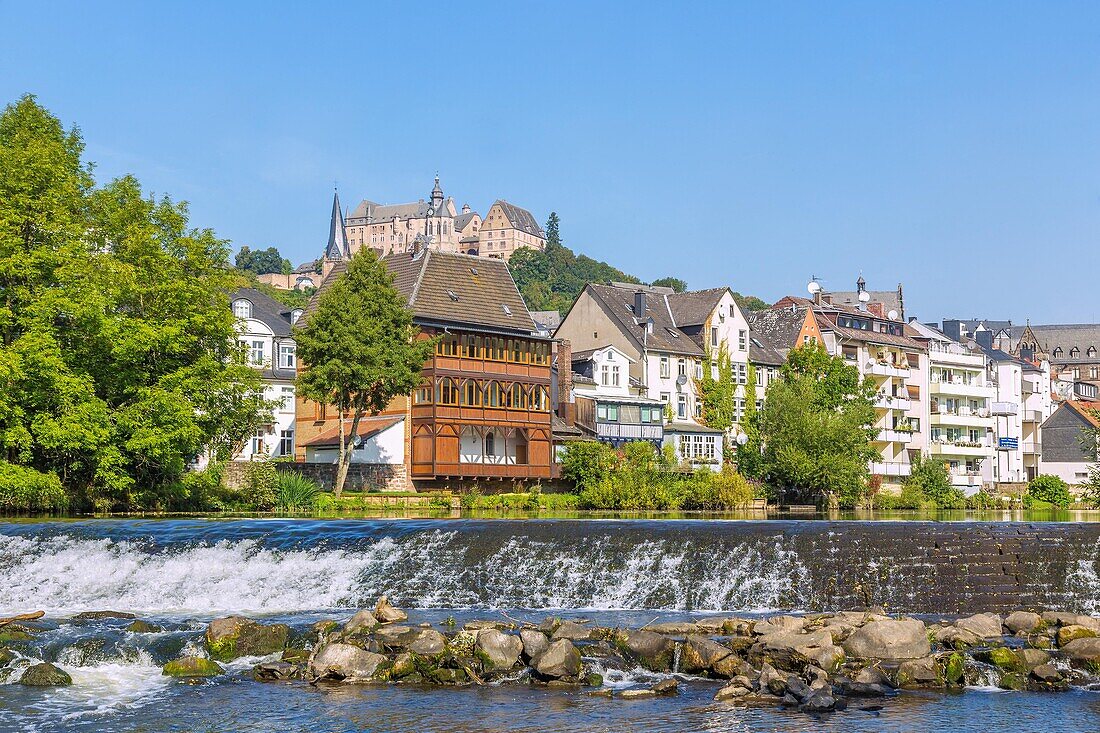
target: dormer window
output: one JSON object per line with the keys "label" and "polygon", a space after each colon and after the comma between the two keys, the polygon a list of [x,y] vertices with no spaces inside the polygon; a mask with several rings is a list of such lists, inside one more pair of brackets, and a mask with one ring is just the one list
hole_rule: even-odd
{"label": "dormer window", "polygon": [[249,300],[241,298],[243,299],[238,299],[233,302],[233,312],[235,317],[242,319],[252,318],[252,304]]}
{"label": "dormer window", "polygon": [[1062,357],[1063,353],[1064,353],[1061,347],[1056,347],[1053,353],[1053,357],[1057,359]]}
{"label": "dormer window", "polygon": [[301,317],[303,313],[303,309],[296,309],[291,312],[291,324],[293,325],[297,323]]}
{"label": "dormer window", "polygon": [[1090,346],[1086,353],[1088,358],[1095,358],[1097,354],[1097,349]]}
{"label": "dormer window", "polygon": [[1070,351],[1070,358],[1075,359],[1080,357],[1080,351],[1077,347],[1073,347]]}

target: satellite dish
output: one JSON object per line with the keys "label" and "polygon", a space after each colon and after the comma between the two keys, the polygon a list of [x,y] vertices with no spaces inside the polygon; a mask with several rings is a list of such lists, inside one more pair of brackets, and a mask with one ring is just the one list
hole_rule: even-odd
{"label": "satellite dish", "polygon": [[738,434],[736,441],[740,446],[744,446],[748,441],[748,436],[743,432]]}
{"label": "satellite dish", "polygon": [[897,311],[898,310],[891,309],[888,314],[888,318],[891,320],[897,320],[899,315]]}
{"label": "satellite dish", "polygon": [[814,295],[821,291],[822,287],[816,280],[811,280],[807,286],[807,291],[812,295]]}
{"label": "satellite dish", "polygon": [[871,297],[867,291],[861,291],[858,296],[858,300],[862,303],[866,303],[870,301]]}
{"label": "satellite dish", "polygon": [[972,350],[977,350],[978,346],[977,342],[973,340],[969,340],[967,343],[968,348]]}
{"label": "satellite dish", "polygon": [[686,384],[688,380],[685,374],[678,375],[676,380],[676,384],[682,386]]}

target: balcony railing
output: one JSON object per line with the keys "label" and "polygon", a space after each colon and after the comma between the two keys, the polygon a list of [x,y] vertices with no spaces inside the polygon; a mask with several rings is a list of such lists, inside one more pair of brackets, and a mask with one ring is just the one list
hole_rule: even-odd
{"label": "balcony railing", "polygon": [[929,447],[932,454],[951,455],[983,455],[987,454],[994,445],[988,440],[973,441],[967,440],[958,440],[952,441],[944,439],[930,440]]}
{"label": "balcony railing", "polygon": [[1040,454],[1042,449],[1041,441],[1030,441],[1026,440],[1022,442],[1022,449],[1024,454]]}
{"label": "balcony railing", "polygon": [[896,396],[885,394],[876,396],[874,403],[875,407],[882,409],[890,409],[904,411],[910,410],[912,406],[911,400],[907,397]]}
{"label": "balcony railing", "polygon": [[1016,415],[1019,410],[1018,404],[1011,402],[993,402],[991,407],[993,416],[1007,416]]}
{"label": "balcony railing", "polygon": [[598,437],[605,438],[649,440],[660,440],[663,436],[663,426],[659,425],[627,424],[613,423],[596,423],[596,433]]}
{"label": "balcony railing", "polygon": [[879,442],[896,442],[908,444],[912,441],[913,431],[907,431],[891,429],[886,429],[878,431],[875,440]]}
{"label": "balcony railing", "polygon": [[887,363],[886,364],[876,361],[869,364],[871,374],[878,376],[895,377],[906,378],[910,377],[910,370],[908,367],[902,368],[902,367]]}
{"label": "balcony railing", "polygon": [[1023,410],[1021,418],[1023,422],[1029,422],[1034,423],[1043,421],[1042,411],[1030,409]]}
{"label": "balcony railing", "polygon": [[981,473],[976,471],[968,471],[956,470],[950,472],[951,480],[952,484],[956,486],[965,486],[969,487],[976,486],[980,487],[983,483]]}
{"label": "balcony railing", "polygon": [[871,462],[869,466],[870,473],[875,475],[894,476],[909,476],[911,471],[911,464],[900,462]]}

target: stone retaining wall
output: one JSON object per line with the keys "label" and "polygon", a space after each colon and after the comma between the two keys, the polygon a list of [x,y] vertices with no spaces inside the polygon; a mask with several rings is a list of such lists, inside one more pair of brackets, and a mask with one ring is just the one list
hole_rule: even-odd
{"label": "stone retaining wall", "polygon": [[[349,466],[345,489],[355,491],[409,491],[411,487],[408,481],[406,467],[400,464],[356,464]],[[291,471],[298,472],[317,483],[326,491],[334,488],[337,464],[274,462],[271,464],[280,472]],[[237,488],[244,484],[249,463],[244,461],[234,461],[226,464],[223,473],[223,479],[228,487]]]}

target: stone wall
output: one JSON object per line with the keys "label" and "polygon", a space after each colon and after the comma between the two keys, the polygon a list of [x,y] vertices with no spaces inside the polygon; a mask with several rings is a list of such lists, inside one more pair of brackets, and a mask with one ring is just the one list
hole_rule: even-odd
{"label": "stone wall", "polygon": [[[402,465],[378,464],[351,464],[344,489],[354,491],[410,491],[411,487],[408,481],[406,467]],[[325,490],[330,490],[334,487],[337,468],[336,464],[275,462],[272,464],[279,472],[290,471],[298,472],[317,483]],[[247,473],[248,462],[234,461],[226,464],[223,475],[226,485],[232,488],[237,488],[244,484]]]}

